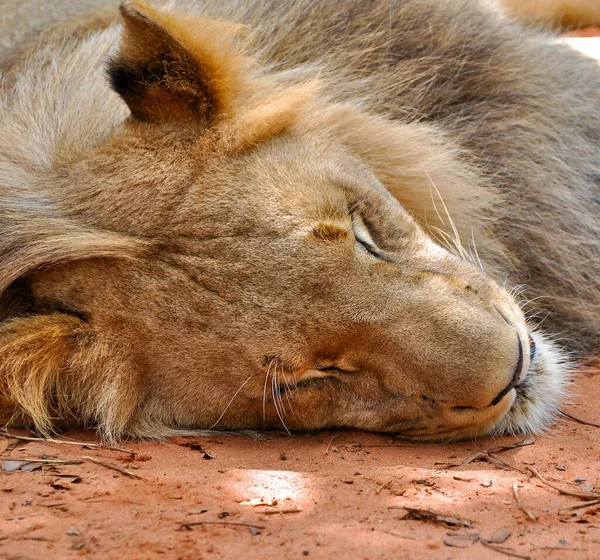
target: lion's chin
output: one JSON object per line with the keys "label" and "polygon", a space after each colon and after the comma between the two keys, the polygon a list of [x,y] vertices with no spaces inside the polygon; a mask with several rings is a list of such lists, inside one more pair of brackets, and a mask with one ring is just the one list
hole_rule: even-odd
{"label": "lion's chin", "polygon": [[538,333],[530,333],[536,344],[537,353],[525,379],[516,389],[516,397],[513,404],[503,417],[490,428],[486,433],[493,436],[536,433],[544,433],[560,414],[560,405],[565,399],[567,395],[567,387],[572,375],[572,365],[562,351]]}

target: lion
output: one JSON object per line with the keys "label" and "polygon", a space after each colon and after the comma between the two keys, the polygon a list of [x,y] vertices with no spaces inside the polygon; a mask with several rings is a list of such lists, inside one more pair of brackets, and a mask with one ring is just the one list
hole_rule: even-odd
{"label": "lion", "polygon": [[545,430],[557,416],[574,362],[600,350],[600,71],[596,63],[553,41],[550,33],[503,17],[482,2],[455,0],[292,0],[178,0],[162,2],[87,0],[80,2],[12,0],[4,8],[0,129],[0,424],[33,428],[44,435],[73,426],[95,427],[107,441],[127,437],[157,438],[203,430],[313,430],[342,427],[391,433],[413,440],[436,441]]}

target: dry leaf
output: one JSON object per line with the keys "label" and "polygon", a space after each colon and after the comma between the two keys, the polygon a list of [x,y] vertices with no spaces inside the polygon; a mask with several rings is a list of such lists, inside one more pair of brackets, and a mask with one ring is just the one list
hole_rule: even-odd
{"label": "dry leaf", "polygon": [[20,470],[27,472],[31,472],[40,468],[45,465],[45,462],[35,462],[27,461],[11,460],[7,460],[2,462],[2,469],[7,472],[14,472]]}
{"label": "dry leaf", "polygon": [[489,539],[485,539],[487,543],[497,544],[501,544],[505,542],[511,536],[511,531],[507,528],[498,528],[492,535]]}
{"label": "dry leaf", "polygon": [[81,478],[78,476],[65,476],[63,475],[50,482],[50,484],[53,488],[57,489],[70,490],[73,483],[77,483],[81,482]]}
{"label": "dry leaf", "polygon": [[401,519],[412,519],[442,523],[451,526],[472,527],[472,522],[466,519],[454,517],[428,510],[413,508],[404,506],[404,508],[408,513]]}
{"label": "dry leaf", "polygon": [[21,470],[27,472],[32,472],[42,467],[47,463],[44,462],[28,462],[21,466]]}
{"label": "dry leaf", "polygon": [[22,461],[7,460],[2,462],[2,469],[7,472],[13,472],[20,469],[22,465],[26,464],[26,462]]}
{"label": "dry leaf", "polygon": [[465,536],[456,536],[458,537],[453,537],[443,540],[444,545],[451,547],[460,548],[467,548],[473,544],[472,540]]}
{"label": "dry leaf", "polygon": [[215,458],[212,454],[206,451],[201,443],[199,438],[187,437],[174,437],[170,439],[171,443],[189,448],[200,453],[203,458],[208,460]]}

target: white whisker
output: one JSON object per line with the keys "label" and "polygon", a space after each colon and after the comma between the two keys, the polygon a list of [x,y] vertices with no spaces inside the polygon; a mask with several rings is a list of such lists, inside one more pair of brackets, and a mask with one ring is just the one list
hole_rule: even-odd
{"label": "white whisker", "polygon": [[256,375],[256,373],[249,376],[242,384],[235,393],[226,406],[222,413],[213,425],[208,428],[210,430],[214,429],[217,424],[221,421],[227,411],[230,407],[237,396],[246,384]]}
{"label": "white whisker", "polygon": [[266,411],[267,389],[267,385],[273,361],[269,361],[269,365],[265,375],[265,380],[263,390],[263,423],[266,423]]}
{"label": "white whisker", "polygon": [[278,398],[276,393],[279,393],[276,381],[276,374],[277,368],[275,363],[274,373],[273,371],[271,386],[271,390],[273,401],[274,406],[277,414],[286,432],[290,435],[291,433],[288,428],[284,420],[278,404]]}

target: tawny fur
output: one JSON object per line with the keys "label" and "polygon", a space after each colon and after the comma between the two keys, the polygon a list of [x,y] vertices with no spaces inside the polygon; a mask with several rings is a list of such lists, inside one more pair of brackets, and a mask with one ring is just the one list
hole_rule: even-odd
{"label": "tawny fur", "polygon": [[549,23],[566,27],[582,27],[596,25],[600,25],[600,4],[595,0],[500,0],[503,7],[511,14],[532,21]]}
{"label": "tawny fur", "polygon": [[[565,382],[564,356],[525,320],[514,298],[498,285],[526,284],[527,309],[570,349],[586,355],[600,350],[600,198],[600,73],[597,64],[553,42],[554,37],[505,18],[482,2],[407,0],[397,2],[253,1],[155,3],[169,14],[136,1],[124,5],[121,18],[115,5],[99,0],[79,4],[20,2],[4,23],[0,120],[0,319],[0,421],[32,425],[46,434],[61,425],[96,425],[109,439],[125,435],[160,436],[180,429],[285,427],[307,429],[344,425],[397,432],[420,439],[450,439],[500,431],[539,430],[550,421]],[[541,355],[530,367],[531,387],[489,406],[514,373],[516,335],[526,347],[528,332],[537,340]],[[370,256],[353,242],[358,230],[372,246]],[[479,260],[494,283],[472,264]],[[367,217],[358,226],[348,212]]]}

